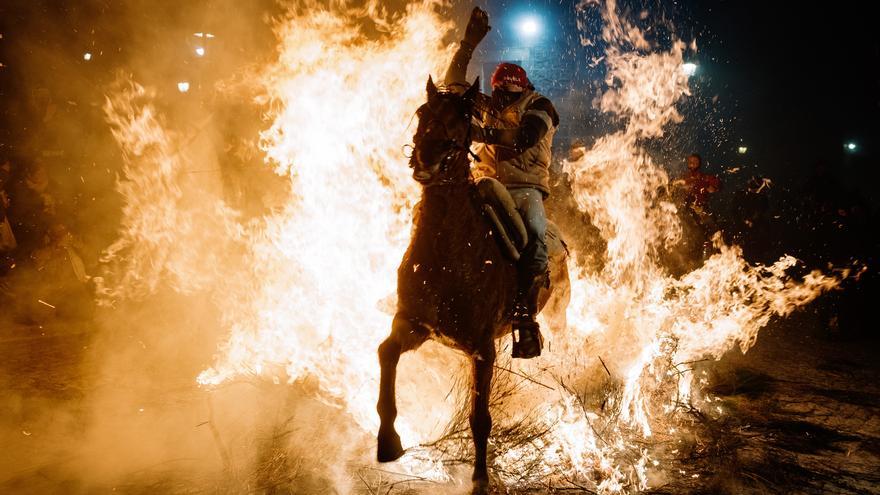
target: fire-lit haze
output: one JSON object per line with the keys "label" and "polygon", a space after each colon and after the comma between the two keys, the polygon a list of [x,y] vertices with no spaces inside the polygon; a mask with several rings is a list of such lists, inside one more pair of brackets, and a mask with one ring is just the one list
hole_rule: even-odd
{"label": "fire-lit haze", "polygon": [[[421,191],[410,175],[405,149],[415,130],[414,111],[424,100],[427,75],[440,81],[453,52],[458,19],[447,19],[443,2],[413,1],[397,11],[371,1],[364,6],[305,1],[286,4],[284,14],[271,20],[277,44],[275,56],[216,84],[217,99],[187,110],[186,129],[163,112],[156,89],[124,72],[107,89],[102,111],[123,159],[115,188],[123,201],[119,235],[103,252],[96,283],[102,326],[119,343],[129,327],[147,326],[161,348],[180,355],[180,365],[168,357],[139,369],[125,364],[127,352],[107,360],[115,377],[95,398],[95,410],[80,447],[71,447],[83,486],[113,486],[131,481],[128,473],[160,463],[176,449],[198,460],[168,470],[168,476],[204,480],[205,486],[259,487],[253,476],[267,462],[263,451],[280,452],[274,474],[307,491],[323,484],[348,494],[377,483],[374,456],[379,369],[375,349],[388,334],[396,300],[396,269],[409,240],[412,211]],[[715,238],[715,252],[700,267],[673,277],[662,261],[685,235],[670,197],[667,172],[642,146],[682,120],[675,106],[691,94],[683,54],[693,40],[675,40],[665,48],[655,46],[609,1],[580,7],[601,10],[603,31],[582,36],[605,43],[606,85],[594,105],[624,123],[563,164],[578,209],[588,214],[607,247],[601,270],[578,265],[580,244],[572,243],[569,271],[573,289],[564,328],[551,328],[543,356],[530,362],[502,359],[497,370],[494,432],[509,432],[514,426],[540,433],[524,443],[506,434],[491,440],[498,479],[512,488],[573,482],[601,493],[634,492],[667,479],[662,460],[687,427],[679,410],[693,406],[710,415],[725,414],[701,388],[702,377],[689,362],[718,359],[733,348],[746,353],[770,318],[787,315],[838,284],[847,271],[792,271],[799,262],[788,256],[766,266],[747,263],[738,247]],[[398,427],[408,454],[388,468],[388,479],[422,478],[419,489],[467,491],[470,482],[458,456],[470,452],[454,433],[461,420],[469,377],[463,356],[439,344],[430,343],[403,357],[398,375]],[[237,137],[255,158],[241,175],[261,206],[255,210],[232,198],[221,177],[192,171],[217,169],[225,154],[214,119],[233,103],[257,109],[262,124]],[[136,459],[97,462],[92,475],[90,459],[104,448],[123,457],[116,436],[144,446]],[[133,396],[119,399],[109,391],[125,382],[126,373],[136,377]],[[172,81],[169,88],[192,95],[197,83]],[[151,387],[170,384],[178,395],[152,395]],[[130,413],[105,414],[122,403],[132,405]],[[211,57],[213,51],[198,45],[197,57]],[[139,415],[152,415],[133,433]],[[116,434],[101,425],[112,418]],[[506,338],[499,355],[509,355]]]}

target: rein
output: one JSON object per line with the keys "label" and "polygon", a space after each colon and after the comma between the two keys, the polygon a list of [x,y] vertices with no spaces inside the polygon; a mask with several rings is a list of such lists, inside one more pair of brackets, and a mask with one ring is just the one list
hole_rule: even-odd
{"label": "rein", "polygon": [[[481,162],[480,157],[470,149],[472,130],[471,123],[472,109],[464,113],[463,117],[468,126],[465,138],[463,143],[453,139],[449,139],[447,129],[444,125],[442,129],[448,147],[443,155],[436,164],[429,165],[429,169],[439,165],[441,174],[445,175],[448,171],[449,164],[455,159],[460,158],[462,151],[474,159],[477,163]],[[424,187],[446,186],[466,183],[461,181],[449,179],[444,179],[438,182],[425,185]],[[415,168],[414,162],[417,158],[416,144],[414,144],[409,166]],[[424,106],[430,111],[430,102]],[[432,117],[436,121],[436,115],[431,110]],[[473,182],[469,176],[467,183]]]}

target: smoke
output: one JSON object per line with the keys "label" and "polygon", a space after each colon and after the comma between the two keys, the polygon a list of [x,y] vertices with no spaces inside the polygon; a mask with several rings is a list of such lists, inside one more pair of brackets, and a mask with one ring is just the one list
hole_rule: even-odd
{"label": "smoke", "polygon": [[[344,494],[365,483],[352,476],[351,464],[372,465],[372,437],[341,403],[327,396],[327,383],[303,373],[293,385],[246,377],[210,390],[198,387],[194,379],[204,371],[241,314],[230,310],[243,295],[261,293],[250,271],[270,277],[282,275],[272,263],[297,263],[296,258],[268,259],[249,244],[280,232],[266,220],[280,217],[292,202],[290,180],[265,164],[259,132],[270,128],[265,119],[284,102],[260,81],[267,66],[285,67],[276,46],[285,29],[293,33],[312,12],[343,13],[364,33],[358,42],[366,47],[404,25],[410,11],[403,5],[367,2],[360,6],[343,2],[284,5],[272,1],[243,3],[231,1],[86,3],[66,7],[27,2],[4,6],[3,19],[19,22],[3,30],[4,60],[15,84],[9,95],[7,142],[15,145],[16,202],[33,197],[34,208],[13,210],[23,242],[13,273],[3,280],[0,345],[12,356],[0,377],[4,395],[0,429],[7,455],[0,459],[1,491],[88,493],[100,491],[317,491],[333,486]],[[436,45],[445,31],[418,31],[415,25],[407,27],[418,41]],[[318,128],[334,115],[315,105],[304,117]],[[27,181],[35,169],[47,177],[48,187],[35,192]],[[374,351],[340,339],[375,366]],[[425,67],[418,70],[411,96],[421,98]],[[47,237],[56,223],[63,224],[68,235]],[[342,384],[358,379],[356,367],[339,378]],[[427,4],[413,15],[432,16],[436,5]],[[385,483],[372,471],[362,473],[368,483]],[[395,158],[405,134],[393,134]],[[404,133],[407,119],[397,114],[382,118],[398,120]],[[379,92],[388,81],[367,80]],[[364,295],[374,307],[374,294],[365,288]],[[393,109],[411,115],[413,105]],[[379,169],[366,163],[362,166],[370,175]],[[42,250],[44,263],[28,254]],[[373,389],[366,383],[362,395],[369,396]],[[80,258],[83,273],[73,273]]]}
{"label": "smoke", "polygon": [[[349,492],[389,485],[389,477],[372,464],[377,368],[374,350],[388,330],[393,306],[394,271],[406,243],[416,193],[400,147],[410,139],[412,111],[424,100],[424,76],[441,72],[450,54],[451,23],[441,15],[441,3],[302,2],[286,7],[267,1],[244,4],[229,0],[194,3],[165,2],[89,3],[65,9],[30,3],[13,6],[10,18],[25,20],[12,31],[10,65],[17,77],[16,95],[18,119],[39,132],[14,129],[24,189],[33,163],[44,161],[56,210],[78,242],[58,231],[47,246],[40,231],[29,241],[54,263],[23,262],[10,283],[3,344],[13,358],[2,376],[9,416],[2,416],[2,438],[9,451],[28,455],[1,458],[0,488],[10,491],[151,491],[156,492],[229,491]],[[586,244],[605,253],[576,253],[575,260],[603,258],[571,269],[576,278],[567,332],[548,336],[555,362],[522,366],[548,383],[530,381],[496,408],[500,427],[523,422],[543,428],[542,436],[524,444],[497,442],[497,461],[506,480],[526,483],[562,473],[593,481],[598,490],[610,492],[645,487],[647,454],[638,446],[668,388],[660,385],[667,361],[748,346],[768,319],[807,302],[835,282],[817,274],[804,285],[785,279],[786,260],[769,268],[746,265],[735,248],[724,248],[704,270],[675,281],[656,264],[657,255],[681,237],[674,209],[660,194],[669,179],[641,148],[642,140],[662,135],[664,125],[681,120],[675,104],[688,93],[687,78],[679,73],[682,44],[652,53],[638,29],[616,17],[613,2],[605,10],[609,87],[597,104],[626,123],[568,162],[577,212],[588,212],[602,240]],[[418,446],[447,432],[447,421],[460,409],[463,360],[435,343],[401,359],[398,426],[410,451],[393,479],[467,480],[467,476],[443,463],[438,449]],[[65,314],[60,309],[73,288],[96,296],[100,306]],[[68,278],[50,297],[43,295],[49,267]],[[61,160],[45,160],[41,150],[47,142],[66,151]],[[609,401],[605,418],[594,414],[606,404],[584,404],[600,396]],[[81,258],[87,279],[78,274],[74,254]],[[42,353],[26,355],[43,338]]]}
{"label": "smoke", "polygon": [[[294,401],[302,403],[296,414],[327,407],[308,403],[307,395],[244,385],[228,395],[198,390],[193,379],[209,363],[222,335],[215,302],[203,294],[180,295],[199,280],[171,280],[145,287],[136,279],[108,279],[114,272],[111,260],[116,253],[155,247],[149,244],[128,244],[118,236],[137,185],[126,166],[132,162],[109,115],[131,116],[147,98],[156,125],[169,132],[164,143],[143,142],[139,154],[166,151],[180,160],[175,194],[148,198],[158,210],[227,197],[240,218],[256,217],[285,199],[271,172],[262,167],[256,141],[263,109],[248,81],[254,68],[275,56],[271,19],[284,11],[276,2],[198,1],[79,2],[75,5],[18,1],[0,6],[3,88],[2,150],[12,163],[10,218],[19,244],[10,273],[0,280],[0,344],[6,357],[0,376],[0,437],[5,453],[0,459],[0,491],[23,493],[87,493],[112,490],[172,492],[213,487],[236,492],[261,483],[257,467],[277,460],[258,457],[272,448],[291,454],[289,474],[294,477],[299,435],[327,437],[331,426],[298,419],[289,432],[272,430]],[[108,108],[107,95],[128,91],[144,91],[131,108]],[[141,278],[180,252],[177,245],[146,262]],[[202,252],[188,252],[180,263],[228,263],[226,258],[205,259]],[[109,287],[129,285],[141,297],[120,301]],[[207,232],[208,210],[189,227]],[[190,91],[181,94],[177,83],[188,81]],[[331,428],[345,432],[344,417]],[[337,459],[339,452],[327,452],[327,459]],[[184,203],[167,203],[174,196]]]}

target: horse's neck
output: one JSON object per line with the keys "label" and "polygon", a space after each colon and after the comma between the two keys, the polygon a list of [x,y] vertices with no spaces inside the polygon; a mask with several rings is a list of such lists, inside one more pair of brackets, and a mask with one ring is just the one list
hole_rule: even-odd
{"label": "horse's neck", "polygon": [[454,280],[461,284],[476,273],[475,265],[482,265],[484,259],[491,259],[492,254],[486,252],[488,246],[486,232],[488,228],[482,216],[482,211],[472,196],[470,184],[429,187],[424,191],[410,248],[411,260],[425,267],[427,273],[445,273],[443,280]]}
{"label": "horse's neck", "polygon": [[442,218],[447,217],[450,213],[470,206],[470,198],[471,192],[469,184],[452,184],[448,185],[428,187],[423,191],[422,200],[423,213],[427,213],[430,218]]}
{"label": "horse's neck", "polygon": [[435,237],[439,231],[452,231],[459,233],[465,230],[470,230],[466,224],[472,221],[475,216],[473,211],[475,207],[472,198],[472,191],[469,183],[429,187],[424,189],[419,214],[419,233]]}

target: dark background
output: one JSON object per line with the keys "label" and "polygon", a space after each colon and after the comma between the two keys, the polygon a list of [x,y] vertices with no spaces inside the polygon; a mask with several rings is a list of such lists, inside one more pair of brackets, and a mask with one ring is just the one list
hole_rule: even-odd
{"label": "dark background", "polygon": [[[710,161],[742,143],[748,146],[750,160],[768,175],[796,177],[818,159],[834,164],[866,194],[876,198],[870,185],[877,181],[877,138],[880,134],[880,44],[876,35],[877,9],[862,2],[837,2],[814,7],[803,3],[734,1],[703,2],[620,2],[621,11],[635,14],[645,9],[651,14],[644,24],[669,25],[685,42],[695,38],[699,49],[693,59],[699,66],[694,85],[698,99],[687,104],[689,137],[680,139],[702,150]],[[211,23],[212,1],[201,1],[162,6],[155,2],[124,2],[105,0],[64,6],[52,1],[6,1],[0,7],[0,63],[0,99],[4,145],[20,138],[21,103],[38,84],[40,77],[21,73],[21,62],[40,55],[34,47],[69,55],[91,75],[90,82],[102,83],[120,63],[133,55],[126,51],[148,38],[150,25]],[[576,82],[601,81],[601,69],[591,70],[584,67],[587,59],[601,50],[581,49],[575,24],[577,2],[548,0],[527,1],[491,0],[482,4],[491,14],[494,29],[485,42],[485,47],[515,43],[514,21],[521,12],[537,12],[545,23],[541,37],[558,45],[570,56],[559,62],[569,67],[558,70],[577,72]],[[463,28],[471,2],[456,2],[450,13]],[[270,41],[269,29],[255,29],[244,43],[255,47],[257,40]],[[248,9],[277,13],[270,2],[257,2]],[[81,53],[91,49],[96,55],[90,64],[81,63]],[[859,146],[855,153],[845,153],[842,145],[851,140]],[[51,80],[55,67],[47,66],[42,78]],[[599,27],[598,17],[593,15],[591,26]],[[194,62],[180,59],[179,66]],[[236,33],[239,41],[245,33]]]}
{"label": "dark background", "polygon": [[[620,1],[621,15],[634,20],[661,48],[668,45],[671,33],[689,43],[695,39],[698,51],[686,53],[686,59],[699,65],[692,82],[693,95],[678,105],[686,120],[654,145],[660,161],[674,177],[683,172],[685,155],[697,151],[705,157],[707,171],[720,175],[725,185],[721,195],[728,204],[754,174],[772,178],[775,189],[795,197],[822,162],[828,168],[835,187],[873,212],[878,208],[878,137],[880,133],[880,43],[875,35],[876,9],[857,2],[839,2],[818,7],[782,2],[723,1],[658,2]],[[210,0],[176,3],[172,2],[95,0],[66,5],[58,2],[19,0],[0,3],[0,152],[21,157],[19,164],[28,167],[28,158],[45,153],[58,189],[69,189],[70,207],[91,210],[90,219],[106,218],[109,203],[100,207],[101,191],[111,191],[115,173],[114,145],[103,122],[101,107],[107,88],[119,71],[134,72],[134,79],[157,89],[169,115],[186,111],[180,95],[169,84],[181,78],[193,81],[193,94],[251,64],[257,65],[274,55],[273,35],[266,19],[282,12],[273,0],[233,4],[241,13],[234,26],[229,24],[229,2]],[[557,157],[563,157],[574,139],[590,140],[609,131],[611,124],[593,108],[592,101],[603,89],[604,67],[591,61],[603,53],[599,8],[577,9],[578,2],[551,0],[491,0],[478,3],[489,11],[492,28],[471,66],[498,61],[492,53],[521,43],[514,25],[524,13],[540,16],[543,29],[534,44],[547,62],[529,73],[539,90],[551,97],[561,112],[562,126],[556,140]],[[212,56],[197,60],[184,45],[194,43],[193,29],[220,33],[209,47]],[[455,2],[447,13],[462,31],[473,2]],[[54,130],[43,123],[47,98],[57,107]],[[78,143],[78,149],[56,149],[52,142]],[[582,35],[594,40],[594,46],[582,46]],[[858,145],[854,153],[843,149],[846,142]],[[90,62],[81,59],[86,50],[94,54]],[[735,153],[739,146],[749,147],[746,155]],[[399,8],[404,2],[394,0],[390,8]]]}
{"label": "dark background", "polygon": [[[803,260],[794,270],[868,267],[859,281],[853,278],[782,322],[774,319],[747,356],[734,355],[711,381],[730,413],[725,423],[709,424],[698,438],[710,447],[669,465],[704,474],[681,489],[674,484],[656,493],[744,493],[737,484],[723,491],[715,479],[757,479],[755,492],[861,493],[877,489],[876,469],[878,392],[876,300],[880,293],[875,226],[877,207],[880,44],[876,36],[877,13],[856,2],[825,3],[815,8],[804,2],[621,2],[624,15],[637,19],[643,10],[649,14],[639,25],[653,28],[648,36],[664,47],[673,32],[686,41],[696,39],[698,50],[686,57],[700,66],[692,84],[694,95],[679,105],[685,118],[652,148],[672,176],[682,173],[685,155],[697,151],[705,157],[707,171],[722,176],[724,205],[714,205],[751,262],[772,262],[785,253]],[[57,405],[65,408],[96,388],[141,396],[126,374],[107,383],[79,373],[105,351],[128,368],[174,370],[190,379],[179,363],[180,338],[199,340],[199,352],[214,352],[203,333],[213,325],[189,316],[194,331],[166,336],[153,331],[193,308],[132,312],[135,329],[112,329],[110,340],[94,340],[93,293],[76,280],[59,280],[54,270],[35,270],[31,252],[43,247],[49,223],[60,222],[84,240],[83,259],[89,271],[98,266],[97,255],[113,241],[122,201],[113,190],[122,160],[100,108],[118,71],[133,72],[134,79],[157,90],[157,105],[167,118],[185,122],[187,110],[209,96],[211,83],[274,56],[274,40],[266,17],[281,14],[275,0],[200,0],[169,2],[153,0],[0,0],[0,159],[11,157],[13,169],[11,220],[20,245],[12,260],[0,259],[0,317],[7,318],[10,301],[20,300],[27,319],[18,326],[2,321],[0,381],[15,405],[2,419],[19,439],[20,419]],[[513,26],[523,13],[541,14],[545,27],[538,48],[545,62],[529,75],[560,109],[563,126],[556,142],[559,157],[577,137],[588,143],[614,126],[591,107],[591,100],[602,91],[603,67],[590,62],[602,53],[598,9],[577,13],[574,0],[490,0],[479,4],[489,10],[493,29],[477,54],[491,61],[491,52],[519,42]],[[14,493],[23,487],[48,486],[47,491],[88,492],[92,470],[58,475],[68,456],[0,483],[0,491]],[[48,218],[23,180],[38,161],[46,167],[58,218]],[[737,210],[747,178],[766,175],[774,184],[747,208]],[[68,309],[60,305],[57,334],[40,324],[49,310],[36,300],[47,286]],[[194,30],[218,33],[209,57],[196,60],[189,45]],[[154,492],[177,485],[178,477],[160,477],[150,468],[142,478]],[[455,2],[449,16],[463,30],[472,2]],[[748,209],[763,211],[763,221],[745,230],[741,221]],[[112,407],[95,418],[80,411],[70,417],[96,423],[117,411]],[[35,289],[28,297],[6,297],[8,286]],[[180,486],[204,490],[204,479],[188,475]],[[178,413],[182,406],[176,394],[157,401]],[[581,46],[577,20],[598,44]],[[188,96],[179,95],[174,82],[186,79],[194,84]],[[149,397],[166,374],[148,373]],[[80,423],[58,443],[80,442]],[[40,428],[27,429],[50,442],[57,441]],[[51,460],[58,452],[22,453]],[[843,151],[848,140],[858,144],[855,154]],[[136,491],[139,474],[131,480],[127,491]],[[748,154],[737,155],[739,145],[748,146]],[[82,57],[87,50],[94,56],[87,64]],[[118,351],[136,347],[137,354]]]}
{"label": "dark background", "polygon": [[[838,2],[816,6],[787,2],[718,1],[692,2],[620,2],[621,10],[635,20],[643,9],[650,14],[642,26],[655,25],[649,36],[663,45],[670,29],[686,42],[696,39],[697,53],[687,57],[699,66],[693,82],[694,97],[680,105],[687,120],[669,139],[684,152],[696,151],[725,167],[742,158],[758,173],[791,183],[809,175],[817,161],[827,162],[847,185],[857,189],[877,206],[876,186],[878,177],[877,140],[880,135],[880,42],[876,35],[877,9],[862,2]],[[542,36],[564,46],[570,55],[565,63],[583,64],[589,57],[601,54],[601,48],[579,48],[578,32],[574,20],[579,17],[587,21],[587,33],[597,32],[601,25],[597,15],[577,15],[575,2],[494,0],[487,5],[495,26],[486,43],[509,44],[516,35],[511,28],[519,12],[534,12],[546,23]],[[577,78],[586,83],[602,81],[600,68],[581,70]],[[731,156],[740,144],[748,147],[747,157]],[[854,142],[859,147],[852,153],[843,150],[846,142]]]}

